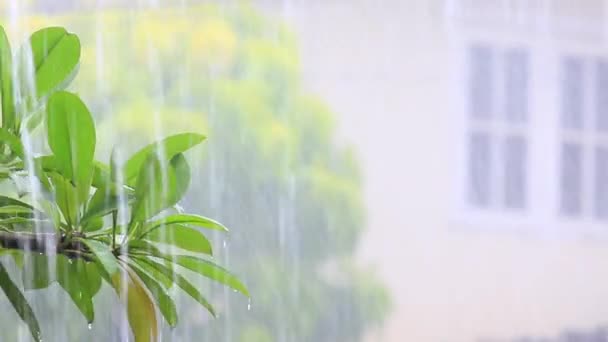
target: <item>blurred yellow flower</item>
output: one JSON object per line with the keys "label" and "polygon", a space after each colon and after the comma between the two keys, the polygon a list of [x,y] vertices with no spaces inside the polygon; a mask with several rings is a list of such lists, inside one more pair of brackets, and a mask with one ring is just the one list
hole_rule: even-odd
{"label": "blurred yellow flower", "polygon": [[225,20],[212,18],[208,18],[197,27],[193,28],[190,34],[190,50],[189,54],[195,58],[201,59],[205,62],[212,64],[226,65],[231,63],[236,49],[237,41],[235,34],[229,25]]}

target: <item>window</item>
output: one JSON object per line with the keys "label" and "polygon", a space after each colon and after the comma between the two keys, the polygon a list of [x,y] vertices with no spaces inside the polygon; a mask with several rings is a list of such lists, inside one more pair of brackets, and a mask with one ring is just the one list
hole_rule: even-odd
{"label": "window", "polygon": [[529,58],[526,50],[518,48],[497,49],[481,44],[470,46],[468,60],[468,115],[469,126],[466,139],[468,155],[467,169],[467,200],[470,205],[476,208],[519,210],[526,208],[527,198],[527,161],[528,141],[526,128],[528,120],[529,68]]}
{"label": "window", "polygon": [[561,91],[560,178],[560,190],[559,207],[561,214],[569,217],[598,219],[603,220],[608,219],[608,61],[573,57],[567,57],[562,60],[560,84]]}

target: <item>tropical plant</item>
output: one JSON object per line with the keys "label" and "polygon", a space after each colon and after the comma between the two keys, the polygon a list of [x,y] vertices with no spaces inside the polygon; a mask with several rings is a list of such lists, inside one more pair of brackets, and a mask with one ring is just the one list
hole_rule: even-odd
{"label": "tropical plant", "polygon": [[[0,130],[0,177],[3,186],[0,198],[0,252],[12,256],[22,275],[22,287],[3,259],[0,263],[0,286],[17,313],[28,326],[34,339],[40,342],[42,334],[37,318],[21,289],[41,290],[57,282],[90,324],[95,318],[93,299],[104,281],[110,285],[125,304],[128,319],[136,341],[158,340],[159,329],[157,310],[171,327],[177,324],[177,309],[172,296],[171,288],[179,288],[215,316],[214,308],[193,284],[181,273],[188,270],[227,286],[249,297],[248,290],[236,277],[211,261],[212,245],[201,230],[228,231],[223,225],[206,217],[181,212],[177,206],[190,185],[191,171],[184,152],[201,143],[206,137],[197,133],[176,134],[146,146],[125,160],[112,156],[107,164],[95,160],[96,134],[94,121],[87,107],[77,94],[65,90],[78,71],[81,48],[79,38],[62,27],[51,27],[36,31],[22,47],[13,54],[4,29],[0,26],[0,88],[2,115],[2,126]],[[36,129],[44,124],[45,130]]]}

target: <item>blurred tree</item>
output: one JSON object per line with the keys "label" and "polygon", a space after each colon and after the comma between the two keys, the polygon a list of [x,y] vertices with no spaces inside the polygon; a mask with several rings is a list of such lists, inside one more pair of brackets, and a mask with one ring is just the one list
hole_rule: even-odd
{"label": "blurred tree", "polygon": [[[224,249],[215,254],[248,284],[253,300],[250,309],[238,298],[218,288],[210,288],[221,313],[219,319],[210,322],[207,314],[193,303],[187,307],[193,314],[174,330],[164,331],[173,340],[219,340],[253,342],[280,341],[360,341],[367,328],[382,322],[389,309],[388,293],[369,271],[354,266],[353,255],[365,224],[365,210],[360,188],[360,176],[354,152],[336,142],[333,113],[317,98],[306,94],[301,88],[297,47],[293,35],[281,24],[270,20],[248,6],[223,7],[207,5],[135,12],[107,11],[92,16],[81,14],[32,19],[37,24],[63,24],[79,34],[83,42],[83,64],[74,86],[89,103],[94,114],[105,121],[98,134],[132,148],[125,155],[151,139],[184,130],[197,130],[210,135],[204,156],[191,156],[194,170],[199,170],[185,204],[190,209],[219,219],[232,229]],[[107,146],[103,159],[109,155],[112,146]]]}

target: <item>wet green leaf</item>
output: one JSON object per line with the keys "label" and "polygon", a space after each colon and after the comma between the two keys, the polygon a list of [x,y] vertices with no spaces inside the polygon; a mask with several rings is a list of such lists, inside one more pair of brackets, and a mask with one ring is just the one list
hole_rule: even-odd
{"label": "wet green leaf", "polygon": [[61,175],[55,172],[48,173],[51,180],[56,202],[64,217],[68,224],[74,225],[78,222],[80,209],[78,198],[77,189],[72,184],[72,183]]}
{"label": "wet green leaf", "polygon": [[189,165],[186,159],[182,153],[177,153],[170,161],[170,168],[175,175],[175,187],[168,189],[169,202],[170,204],[168,206],[174,205],[180,201],[186,193],[190,185],[191,178],[191,174]]}
{"label": "wet green leaf", "polygon": [[24,215],[28,216],[32,216],[33,215],[33,211],[31,209],[19,206],[13,205],[9,205],[1,207],[0,208],[0,215],[4,215],[7,214],[11,216]]}
{"label": "wet green leaf", "polygon": [[[145,285],[154,299],[157,306],[165,319],[170,326],[173,327],[177,324],[178,319],[175,304],[172,299],[167,293],[167,289],[162,286],[161,283],[154,278],[135,262],[130,261],[131,268]],[[162,274],[157,272],[156,276],[165,276]]]}
{"label": "wet green leaf", "polygon": [[[124,270],[119,273],[115,273],[111,278],[113,287],[121,298],[126,299],[127,303],[127,316],[136,342],[149,342],[158,340],[158,323],[154,303],[146,291],[142,282],[132,270]],[[123,291],[123,287],[127,290]]]}
{"label": "wet green leaf", "polygon": [[142,236],[143,239],[171,245],[189,251],[212,255],[212,247],[209,241],[201,232],[196,229],[177,224],[172,224],[159,229],[155,229],[148,233]]}
{"label": "wet green leaf", "polygon": [[191,256],[172,256],[171,258],[173,262],[180,266],[223,284],[228,286],[249,297],[249,293],[244,284],[242,284],[238,278],[225,269],[209,261]]}
{"label": "wet green leaf", "polygon": [[35,77],[36,93],[38,97],[48,96],[52,91],[61,89],[66,87],[75,75],[79,64],[81,48],[79,38],[74,34],[68,33],[63,27],[48,27],[35,32],[31,36],[29,41],[35,70]]}
{"label": "wet green leaf", "polygon": [[210,261],[192,256],[178,255],[157,254],[153,256],[170,261],[175,264],[213,280],[230,287],[235,290],[249,297],[249,293],[245,285],[235,276],[225,269],[217,265]]}
{"label": "wet green leaf", "polygon": [[91,251],[97,258],[99,262],[105,271],[110,277],[114,275],[118,270],[118,263],[116,257],[112,253],[109,246],[101,242],[95,240],[89,239],[80,239],[79,241],[83,242]]}
{"label": "wet green leaf", "polygon": [[135,190],[135,200],[132,211],[132,223],[141,222],[157,214],[175,203],[170,193],[175,188],[176,182],[176,178],[174,170],[166,162],[164,166],[155,154],[151,154],[146,162],[142,164]]}
{"label": "wet green leaf", "polygon": [[20,206],[25,208],[34,209],[31,205],[24,202],[11,197],[0,195],[0,207],[9,205],[13,205]]}
{"label": "wet green leaf", "polygon": [[91,296],[95,296],[99,291],[101,287],[102,281],[101,275],[98,268],[94,262],[84,262],[84,266],[86,274],[86,281],[88,284],[89,291]]}
{"label": "wet green leaf", "polygon": [[85,222],[96,218],[98,219],[114,211],[119,209],[119,197],[113,195],[105,188],[98,188],[94,194],[91,198],[87,207],[87,210],[82,220]]}
{"label": "wet green leaf", "polygon": [[160,160],[171,160],[174,156],[187,150],[201,143],[206,138],[203,135],[195,133],[183,133],[168,137],[158,142],[149,145],[143,148],[133,155],[124,165],[123,172],[126,183],[132,186],[135,185],[142,166],[151,154],[158,155]]}
{"label": "wet green leaf", "polygon": [[0,286],[8,299],[19,316],[27,325],[34,340],[40,342],[42,341],[40,327],[33,311],[23,294],[11,279],[4,266],[0,262]]}
{"label": "wet green leaf", "polygon": [[173,280],[173,282],[185,292],[210,312],[212,316],[216,317],[216,313],[213,307],[203,295],[201,295],[194,285],[191,284],[186,278],[181,275],[177,273],[171,268],[166,266],[161,263],[156,262],[146,258],[141,258],[141,263],[146,263],[153,267],[160,272],[164,274],[169,278]]}
{"label": "wet green leaf", "polygon": [[23,159],[24,157],[22,144],[19,138],[11,133],[6,129],[2,127],[0,130],[0,142],[7,145],[13,153]]}
{"label": "wet green leaf", "polygon": [[170,289],[173,284],[173,277],[176,273],[167,274],[161,271],[154,267],[149,263],[146,262],[146,257],[142,256],[135,256],[131,255],[129,259],[129,263],[134,263],[141,268],[147,273],[154,279],[162,284],[165,289]]}
{"label": "wet green leaf", "polygon": [[175,215],[170,215],[156,221],[151,222],[146,225],[146,232],[150,232],[164,225],[179,224],[185,224],[213,230],[228,231],[228,229],[220,223],[212,219],[197,215],[189,214],[173,214]]}
{"label": "wet green leaf", "polygon": [[149,255],[162,253],[161,252],[156,246],[149,242],[144,240],[132,240],[128,242],[127,247],[129,253],[149,254]]}
{"label": "wet green leaf", "polygon": [[89,276],[94,277],[96,274],[89,274],[89,270],[82,259],[70,259],[62,255],[58,255],[57,260],[57,281],[70,297],[76,306],[85,317],[88,323],[94,322],[94,311],[92,297],[93,295],[91,285],[89,282]]}
{"label": "wet green leaf", "polygon": [[55,166],[63,176],[71,182],[78,191],[78,204],[84,203],[88,197],[93,174],[93,163],[96,140],[95,126],[92,117],[87,108],[77,95],[67,92],[61,91],[53,94],[50,98],[47,105],[47,123],[48,143],[55,156]]}
{"label": "wet green leaf", "polygon": [[0,96],[2,100],[1,106],[2,112],[2,126],[5,130],[16,132],[15,121],[15,109],[13,93],[12,58],[12,53],[9,41],[4,28],[0,25]]}
{"label": "wet green leaf", "polygon": [[42,255],[34,253],[24,254],[24,265],[22,275],[22,279],[24,287],[26,290],[47,288],[55,279],[54,268],[55,270],[55,258],[50,258],[45,255]]}
{"label": "wet green leaf", "polygon": [[86,232],[90,232],[97,231],[103,228],[104,221],[102,217],[96,217],[86,221],[86,222],[83,226],[83,231]]}

